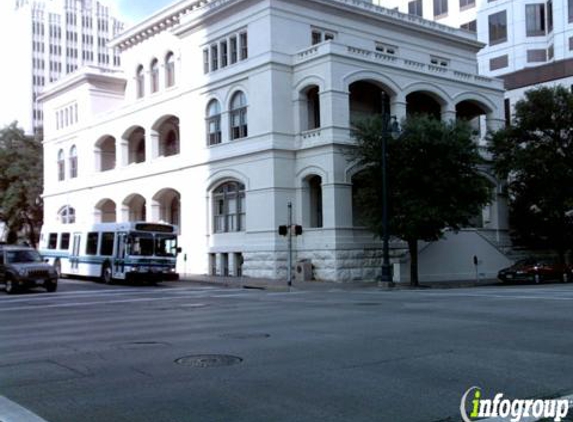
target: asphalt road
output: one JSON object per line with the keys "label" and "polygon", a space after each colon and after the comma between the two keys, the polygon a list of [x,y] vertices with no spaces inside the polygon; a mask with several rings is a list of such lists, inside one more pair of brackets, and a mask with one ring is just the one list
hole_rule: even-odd
{"label": "asphalt road", "polygon": [[35,292],[13,296],[0,294],[0,422],[210,422],[347,421],[430,422],[461,420],[459,408],[462,395],[469,387],[480,386],[487,397],[499,392],[510,398],[559,397],[573,393],[573,284],[390,291],[371,289],[276,292],[212,287],[180,282],[156,287],[134,286],[105,286],[85,281],[63,280],[57,293]]}

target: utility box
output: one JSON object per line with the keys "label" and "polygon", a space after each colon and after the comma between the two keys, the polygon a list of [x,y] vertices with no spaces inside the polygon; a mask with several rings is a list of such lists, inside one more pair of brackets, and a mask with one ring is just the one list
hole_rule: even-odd
{"label": "utility box", "polygon": [[313,278],[313,270],[311,261],[306,259],[298,261],[295,267],[295,281],[300,282],[307,281],[311,281]]}

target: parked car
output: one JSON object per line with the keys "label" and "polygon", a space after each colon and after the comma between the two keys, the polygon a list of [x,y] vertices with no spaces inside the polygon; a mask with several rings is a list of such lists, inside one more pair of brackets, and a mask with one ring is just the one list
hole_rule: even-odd
{"label": "parked car", "polygon": [[568,282],[572,279],[573,273],[573,267],[558,262],[554,260],[548,259],[528,258],[516,262],[515,264],[507,268],[500,270],[497,277],[503,282],[531,282],[538,283],[551,280],[556,281]]}
{"label": "parked car", "polygon": [[57,289],[58,276],[54,267],[43,260],[41,256],[35,249],[25,246],[0,245],[0,283],[5,285],[5,289],[6,293],[11,294],[15,293],[21,289],[38,286],[44,287],[49,292],[55,292]]}

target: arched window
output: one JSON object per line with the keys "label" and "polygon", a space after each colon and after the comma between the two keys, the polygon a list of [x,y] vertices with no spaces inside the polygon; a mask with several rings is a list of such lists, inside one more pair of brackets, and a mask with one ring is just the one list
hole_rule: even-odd
{"label": "arched window", "polygon": [[75,145],[73,145],[70,149],[69,163],[70,169],[69,168],[70,174],[70,178],[76,178],[78,175],[78,164],[77,149]]}
{"label": "arched window", "polygon": [[180,150],[179,143],[179,119],[175,116],[170,116],[162,121],[156,129],[159,136],[158,143],[158,152],[159,156],[164,156],[166,157],[179,154]]}
{"label": "arched window", "polygon": [[58,215],[59,219],[62,224],[71,224],[75,223],[76,218],[75,209],[73,208],[68,205],[63,207],[62,207],[58,213]]}
{"label": "arched window", "polygon": [[144,70],[143,66],[139,65],[137,69],[136,74],[136,82],[137,98],[141,98],[144,96],[145,92],[145,81]]}
{"label": "arched window", "polygon": [[247,115],[247,103],[245,94],[240,91],[234,94],[231,101],[231,111],[230,115],[231,123],[231,133],[230,139],[236,139],[242,138],[248,136]]}
{"label": "arched window", "polygon": [[221,143],[221,110],[220,103],[216,100],[211,100],[208,105],[207,110],[207,144],[212,145]]}
{"label": "arched window", "polygon": [[322,180],[320,176],[313,176],[308,179],[309,197],[309,206],[310,216],[309,226],[313,228],[318,228],[323,227],[323,219],[322,196]]}
{"label": "arched window", "polygon": [[307,125],[306,130],[311,130],[316,129],[320,127],[320,111],[319,88],[315,86],[307,90],[306,94],[307,118]]}
{"label": "arched window", "polygon": [[175,83],[175,62],[174,55],[171,51],[166,55],[165,62],[165,83],[166,87],[170,87],[174,85]]}
{"label": "arched window", "polygon": [[159,87],[159,64],[157,59],[153,59],[150,66],[150,87],[151,93],[154,93],[158,91]]}
{"label": "arched window", "polygon": [[245,187],[242,183],[236,182],[227,182],[217,187],[213,192],[213,202],[214,232],[217,233],[244,231],[246,224]]}
{"label": "arched window", "polygon": [[63,149],[60,149],[58,153],[57,163],[58,169],[58,180],[62,182],[65,178],[65,157]]}

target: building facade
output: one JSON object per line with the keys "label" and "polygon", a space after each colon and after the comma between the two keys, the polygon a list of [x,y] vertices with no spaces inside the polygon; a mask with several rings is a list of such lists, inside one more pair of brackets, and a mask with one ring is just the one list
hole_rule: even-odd
{"label": "building facade", "polygon": [[[3,4],[0,29],[3,41],[18,37],[18,42],[2,42],[0,48],[3,57],[9,57],[18,66],[3,66],[3,76],[0,81],[0,91],[5,97],[0,110],[0,124],[8,124],[16,119],[27,134],[32,134],[43,127],[43,110],[36,100],[46,86],[86,64],[92,64],[104,68],[118,68],[120,64],[119,50],[108,47],[107,43],[124,29],[122,23],[111,15],[110,8],[98,0],[12,0]],[[72,109],[67,115],[63,112],[61,125],[69,124],[76,117]]]}
{"label": "building facade", "polygon": [[508,118],[510,109],[526,90],[536,86],[561,84],[569,88],[573,86],[573,0],[386,0],[375,0],[386,7],[394,7],[405,13],[410,13],[451,26],[477,32],[478,40],[487,45],[478,53],[479,72],[484,75],[502,78],[507,91],[505,95]]}
{"label": "building facade", "polygon": [[[148,220],[176,223],[180,228],[179,272],[280,278],[286,275],[287,241],[277,233],[278,226],[287,223],[288,203],[293,204],[294,222],[303,226],[304,234],[295,239],[296,260],[309,259],[317,279],[341,281],[374,279],[380,272],[381,243],[360,224],[360,211],[352,200],[359,188],[360,169],[350,161],[346,150],[352,147],[351,120],[388,110],[400,120],[410,113],[427,112],[443,119],[464,118],[476,124],[482,119],[492,130],[503,124],[503,93],[501,81],[477,74],[476,52],[482,47],[473,34],[364,2],[341,0],[188,0],[174,4],[118,36],[111,45],[121,51],[122,72],[106,71],[93,67],[60,80],[42,96],[45,115],[44,165],[45,175],[45,224],[90,224],[96,222]],[[435,245],[426,245],[427,267],[422,256],[422,276],[428,279],[475,278],[472,256],[479,255],[490,277],[506,260],[490,241],[506,228],[504,204],[495,197],[474,228]],[[402,243],[393,241],[395,278],[404,280],[408,278]],[[71,125],[61,125],[61,112],[69,107],[76,117]],[[457,265],[454,254],[464,254]]]}

